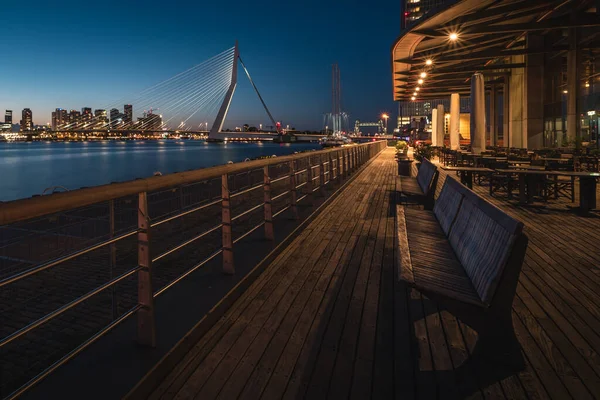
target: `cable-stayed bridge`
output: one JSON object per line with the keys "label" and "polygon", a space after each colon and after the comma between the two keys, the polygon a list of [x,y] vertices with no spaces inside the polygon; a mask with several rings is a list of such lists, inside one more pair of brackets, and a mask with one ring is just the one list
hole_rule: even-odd
{"label": "cable-stayed bridge", "polygon": [[[252,137],[254,139],[270,139],[283,133],[280,124],[276,122],[242,60],[236,42],[234,46],[189,69],[138,93],[124,97],[92,113],[91,109],[75,116],[68,114],[66,110],[58,110],[53,113],[53,131],[66,133],[135,134],[160,134],[180,132],[208,134],[208,141],[220,141]],[[265,111],[272,127],[276,127],[276,132],[257,132],[247,133],[223,131],[224,125],[238,81],[238,64],[241,65]],[[316,135],[302,135],[304,140],[315,140],[322,136]],[[119,108],[126,105],[122,113]],[[138,113],[137,120],[134,111]]]}

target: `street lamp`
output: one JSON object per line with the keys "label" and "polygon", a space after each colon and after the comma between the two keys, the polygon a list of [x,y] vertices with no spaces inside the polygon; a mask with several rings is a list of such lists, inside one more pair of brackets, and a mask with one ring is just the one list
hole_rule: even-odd
{"label": "street lamp", "polygon": [[452,41],[456,41],[458,38],[458,34],[454,32],[452,33],[450,33],[449,38]]}
{"label": "street lamp", "polygon": [[382,118],[384,119],[385,123],[385,134],[387,134],[387,125],[388,127],[387,123],[389,116],[387,113],[383,113],[385,114],[382,114]]}
{"label": "street lamp", "polygon": [[427,59],[425,63],[427,64],[425,65],[431,66],[433,62],[431,59]]}
{"label": "street lamp", "polygon": [[418,85],[419,83],[420,85],[424,83],[424,80],[423,79],[419,79],[418,81]]}
{"label": "street lamp", "polygon": [[420,77],[421,78],[425,78],[427,77],[427,73],[425,72],[421,72]]}

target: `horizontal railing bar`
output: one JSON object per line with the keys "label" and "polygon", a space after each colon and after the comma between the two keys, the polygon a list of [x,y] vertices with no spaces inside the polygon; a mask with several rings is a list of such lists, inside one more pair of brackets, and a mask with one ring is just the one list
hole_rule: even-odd
{"label": "horizontal railing bar", "polygon": [[307,196],[308,195],[304,195],[302,196],[296,200],[298,201],[296,202],[299,202],[306,198]]}
{"label": "horizontal railing bar", "polygon": [[219,199],[212,202],[204,204],[195,208],[167,218],[151,224],[150,227],[155,227],[171,221],[173,220],[184,216],[201,210],[221,203],[222,199]]}
{"label": "horizontal railing bar", "polygon": [[252,212],[264,207],[264,203],[260,203],[260,204],[247,210],[236,216],[231,218],[232,221],[234,221]]}
{"label": "horizontal railing bar", "polygon": [[262,183],[258,184],[260,185],[254,186],[252,187],[239,192],[236,192],[230,195],[230,198],[234,198],[235,197],[252,191],[264,187],[264,184]]}
{"label": "horizontal railing bar", "polygon": [[[122,182],[75,190],[55,194],[12,201],[4,203],[0,209],[0,226],[34,218],[66,210],[78,208],[106,201],[146,192],[150,192],[216,178],[226,174],[234,174],[239,172],[258,169],[262,167],[284,163],[339,151],[336,149],[327,149],[308,153],[303,153],[257,160],[233,164],[228,164],[179,173],[175,173]],[[370,146],[377,142],[371,142],[366,144],[358,144],[357,147]]]}
{"label": "horizontal railing bar", "polygon": [[223,227],[222,223],[198,235],[193,238],[188,240],[173,248],[167,251],[156,257],[152,260],[152,262],[156,262],[163,258],[184,247],[190,244],[195,241],[200,239],[205,236]]}
{"label": "horizontal railing bar", "polygon": [[326,175],[330,174],[330,171],[324,171],[324,175]]}
{"label": "horizontal railing bar", "polygon": [[306,182],[304,182],[296,186],[296,189],[300,188],[308,183]]}
{"label": "horizontal railing bar", "polygon": [[297,175],[301,174],[305,172],[307,172],[308,169],[306,168],[302,170],[300,170],[295,172],[295,175]]}
{"label": "horizontal railing bar", "polygon": [[310,180],[313,181],[317,179],[319,179],[319,177],[317,176],[314,177]]}
{"label": "horizontal railing bar", "polygon": [[318,168],[320,166],[318,164],[316,165],[311,166],[311,170],[315,168]]}
{"label": "horizontal railing bar", "polygon": [[324,185],[328,185],[326,184],[330,183],[330,180],[327,180],[327,181],[322,184]]}
{"label": "horizontal railing bar", "polygon": [[316,187],[318,188],[314,188],[312,191],[313,193],[321,189],[321,187]]}
{"label": "horizontal railing bar", "polygon": [[137,234],[137,230],[120,235],[105,241],[68,255],[34,267],[28,270],[4,279],[0,281],[0,288],[11,283],[18,281],[24,278],[42,271],[90,252],[114,243]]}
{"label": "horizontal railing bar", "polygon": [[289,179],[289,177],[290,176],[286,175],[281,177],[270,181],[271,184],[287,179]]}
{"label": "horizontal railing bar", "polygon": [[234,244],[240,241],[255,231],[261,227],[265,224],[264,220],[263,222],[253,228],[239,237],[233,241]]}
{"label": "horizontal railing bar", "polygon": [[222,248],[209,256],[199,263],[171,282],[164,287],[157,291],[153,296],[155,298],[162,294],[177,283],[201,267],[214,258],[218,255],[222,253]]}
{"label": "horizontal railing bar", "polygon": [[142,268],[136,267],[89,292],[39,319],[7,336],[0,341],[0,348],[10,343],[16,339],[24,335],[43,324],[59,316],[65,312],[78,305],[86,300],[125,279],[132,275]]}
{"label": "horizontal railing bar", "polygon": [[276,196],[272,197],[271,201],[274,201],[290,193],[290,191],[286,191]]}
{"label": "horizontal railing bar", "polygon": [[279,211],[274,214],[273,215],[272,217],[274,218],[278,216],[289,209],[290,207],[289,205],[283,208],[283,209]]}
{"label": "horizontal railing bar", "polygon": [[330,163],[329,161],[326,161],[321,164],[326,165]]}
{"label": "horizontal railing bar", "polygon": [[142,307],[140,305],[136,305],[131,309],[112,322],[76,348],[61,358],[41,373],[36,376],[29,381],[14,392],[9,395],[5,400],[12,400],[18,398],[32,387],[44,379],[57,369],[75,357],[84,350],[94,343],[136,312]]}

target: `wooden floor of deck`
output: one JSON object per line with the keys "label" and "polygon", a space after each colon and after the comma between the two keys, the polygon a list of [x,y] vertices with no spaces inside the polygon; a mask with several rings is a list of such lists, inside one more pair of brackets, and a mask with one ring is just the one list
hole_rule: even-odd
{"label": "wooden floor of deck", "polygon": [[[530,242],[513,309],[514,326],[526,364],[524,369],[516,371],[471,366],[468,360],[477,340],[477,333],[430,300],[396,280],[394,234],[394,197],[396,170],[392,149],[387,149],[357,176],[349,185],[277,258],[157,387],[150,398],[250,399],[305,398],[354,398],[358,399],[419,398],[600,398],[600,219],[597,215],[584,218],[566,210],[565,203],[560,201],[548,206],[521,208],[503,198],[492,198],[494,203],[525,223]],[[476,186],[475,190],[488,197],[485,188]],[[446,176],[442,174],[439,188]]]}

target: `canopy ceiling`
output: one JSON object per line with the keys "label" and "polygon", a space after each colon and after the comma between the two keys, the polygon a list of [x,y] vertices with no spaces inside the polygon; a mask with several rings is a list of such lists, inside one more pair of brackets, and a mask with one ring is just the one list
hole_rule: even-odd
{"label": "canopy ceiling", "polygon": [[[396,101],[410,100],[417,86],[421,88],[416,97],[420,100],[446,97],[453,93],[470,94],[470,77],[476,72],[483,72],[488,83],[499,81],[512,69],[525,67],[525,56],[529,54],[550,53],[562,62],[562,57],[568,49],[567,30],[571,27],[580,27],[584,32],[579,43],[587,58],[600,55],[600,18],[596,12],[594,0],[451,0],[442,7],[432,10],[404,31],[392,47],[393,93]],[[527,44],[528,32],[544,34],[552,40],[545,40],[543,48],[530,49]],[[422,72],[426,73],[423,84],[417,83]],[[459,36],[454,42],[450,38],[453,32]],[[426,60],[433,60],[431,65],[426,64]]]}

